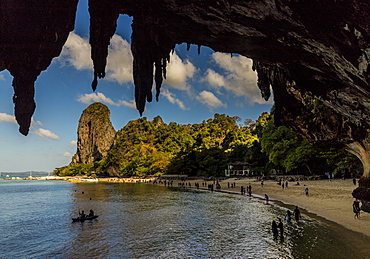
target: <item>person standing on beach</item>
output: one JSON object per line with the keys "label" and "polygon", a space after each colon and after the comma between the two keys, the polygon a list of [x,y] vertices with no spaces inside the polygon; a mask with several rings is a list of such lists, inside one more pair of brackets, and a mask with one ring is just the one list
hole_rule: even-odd
{"label": "person standing on beach", "polygon": [[274,219],[272,222],[272,232],[275,238],[276,237],[278,236],[278,227],[276,222],[275,221]]}
{"label": "person standing on beach", "polygon": [[280,218],[277,219],[279,220],[278,227],[280,231],[280,237],[283,237],[284,235],[283,223],[282,222]]}
{"label": "person standing on beach", "polygon": [[300,210],[299,210],[298,206],[296,206],[293,212],[296,222],[298,222],[301,216]]}
{"label": "person standing on beach", "polygon": [[269,203],[269,198],[267,194],[265,194],[266,205],[267,204]]}
{"label": "person standing on beach", "polygon": [[309,194],[309,190],[307,186],[305,189],[306,196],[310,195]]}
{"label": "person standing on beach", "polygon": [[359,219],[360,212],[361,208],[360,210],[360,204],[358,200],[356,199],[353,203],[353,212],[355,213],[354,217],[355,219]]}
{"label": "person standing on beach", "polygon": [[264,179],[262,177],[261,182],[261,187],[265,186],[264,185]]}

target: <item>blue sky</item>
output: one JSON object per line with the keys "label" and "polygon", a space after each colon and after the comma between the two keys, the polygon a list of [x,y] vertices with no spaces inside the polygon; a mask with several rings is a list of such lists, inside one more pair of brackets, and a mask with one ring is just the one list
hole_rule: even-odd
{"label": "blue sky", "polygon": [[[92,62],[90,56],[90,47],[88,43],[89,23],[87,0],[80,0],[77,13],[75,29],[70,35],[59,57],[53,59],[52,63],[47,70],[42,72],[35,83],[36,95],[36,107],[29,135],[25,137],[19,133],[14,118],[12,78],[8,71],[0,71],[0,172],[33,171],[52,171],[56,168],[69,164],[72,156],[76,151],[78,121],[83,110],[91,103],[99,101],[107,105],[111,112],[111,120],[115,129],[120,130],[128,121],[140,118],[134,102],[134,88],[132,76],[132,58],[130,48],[131,18],[127,16],[120,16],[116,33],[111,40],[108,57],[106,78],[100,80],[96,91],[92,92],[91,85],[93,77]],[[184,43],[176,47],[167,68],[167,78],[162,86],[159,102],[147,103],[143,116],[150,120],[159,114],[166,123],[175,122],[181,124],[198,123],[213,117],[214,113],[225,114],[232,116],[239,116],[242,120],[249,119],[256,120],[263,111],[269,112],[273,102],[263,100],[257,86],[257,74],[251,70],[252,61],[245,57],[232,55],[228,53],[216,53],[207,47],[201,47],[201,52],[198,56],[197,46],[192,45],[188,52]]]}

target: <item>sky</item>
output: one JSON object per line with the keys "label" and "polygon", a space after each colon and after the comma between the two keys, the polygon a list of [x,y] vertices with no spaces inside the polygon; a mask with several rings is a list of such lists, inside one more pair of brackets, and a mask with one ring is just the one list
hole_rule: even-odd
{"label": "sky", "polygon": [[[28,137],[20,134],[14,116],[12,77],[7,70],[0,72],[0,172],[41,171],[52,172],[55,168],[68,165],[76,151],[78,121],[84,109],[94,102],[101,102],[109,107],[114,128],[118,131],[130,121],[141,117],[135,107],[132,71],[132,57],[130,48],[131,26],[131,17],[121,14],[117,22],[117,30],[110,43],[105,78],[99,80],[97,89],[94,93],[91,88],[93,77],[93,64],[90,56],[89,33],[89,18],[87,0],[80,0],[76,16],[75,30],[70,34],[59,57],[54,58],[48,69],[40,74],[35,83],[35,97],[36,107]],[[242,119],[241,123],[246,119],[256,120],[262,112],[269,112],[273,103],[272,99],[266,102],[262,97],[257,85],[257,75],[252,69],[252,60],[235,54],[215,52],[208,47],[202,47],[198,55],[198,46],[192,45],[188,52],[185,44],[177,45],[170,57],[170,62],[167,67],[167,77],[162,86],[159,102],[147,103],[143,116],[150,120],[159,115],[165,123],[175,122],[179,124],[199,123],[213,117],[215,113],[237,116]]]}

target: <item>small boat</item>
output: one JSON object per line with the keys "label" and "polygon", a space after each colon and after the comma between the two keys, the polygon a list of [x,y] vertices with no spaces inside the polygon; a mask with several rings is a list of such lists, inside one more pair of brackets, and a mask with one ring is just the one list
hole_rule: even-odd
{"label": "small boat", "polygon": [[93,215],[95,216],[90,216],[82,217],[72,218],[72,222],[84,222],[86,220],[91,220],[95,219],[99,217],[98,215]]}

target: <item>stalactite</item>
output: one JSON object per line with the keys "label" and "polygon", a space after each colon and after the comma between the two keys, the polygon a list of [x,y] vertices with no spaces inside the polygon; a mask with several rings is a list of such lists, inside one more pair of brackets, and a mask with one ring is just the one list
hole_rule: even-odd
{"label": "stalactite", "polygon": [[89,0],[90,24],[90,34],[91,56],[94,66],[94,78],[92,82],[92,88],[94,92],[97,87],[98,82],[98,78],[105,78],[105,71],[108,53],[108,46],[109,46],[111,37],[113,36],[116,29],[116,22],[118,18],[119,14],[117,6],[114,4],[108,4],[104,2],[97,0]]}
{"label": "stalactite", "polygon": [[50,2],[46,1],[28,0],[20,0],[16,2],[9,0],[2,0],[0,6],[0,70],[7,69],[14,78],[12,83],[14,90],[13,103],[14,101],[14,112],[19,128],[20,133],[24,135],[28,134],[31,121],[36,105],[34,99],[34,87],[35,81],[39,74],[49,66],[53,58],[59,56],[63,46],[69,34],[73,29],[77,4],[77,0],[57,0]]}
{"label": "stalactite", "polygon": [[[141,116],[145,108],[145,101],[152,102],[152,96],[153,76],[156,84],[156,99],[158,102],[161,86],[166,75],[166,66],[170,59],[169,53],[174,49],[174,45],[173,40],[167,37],[166,32],[155,26],[151,26],[152,21],[146,21],[144,17],[135,17],[132,26],[133,30],[132,35],[132,41],[131,48],[134,59],[133,68],[133,72],[135,88],[135,96],[136,106]],[[155,67],[154,76],[153,73],[153,65]]]}
{"label": "stalactite", "polygon": [[14,90],[13,101],[15,105],[15,117],[19,126],[19,132],[26,136],[28,134],[31,123],[32,117],[36,107],[34,100],[34,83],[40,71],[32,71],[20,68],[18,68],[14,74],[13,86]]}
{"label": "stalactite", "polygon": [[158,103],[159,99],[160,89],[163,81],[162,72],[162,63],[161,65],[162,60],[160,59],[155,62],[155,73],[156,91],[156,100]]}
{"label": "stalactite", "polygon": [[252,69],[257,72],[258,76],[258,79],[257,84],[261,92],[263,98],[267,101],[269,98],[271,94],[270,86],[272,81],[270,76],[269,69],[268,67],[257,61],[253,60],[253,64]]}

